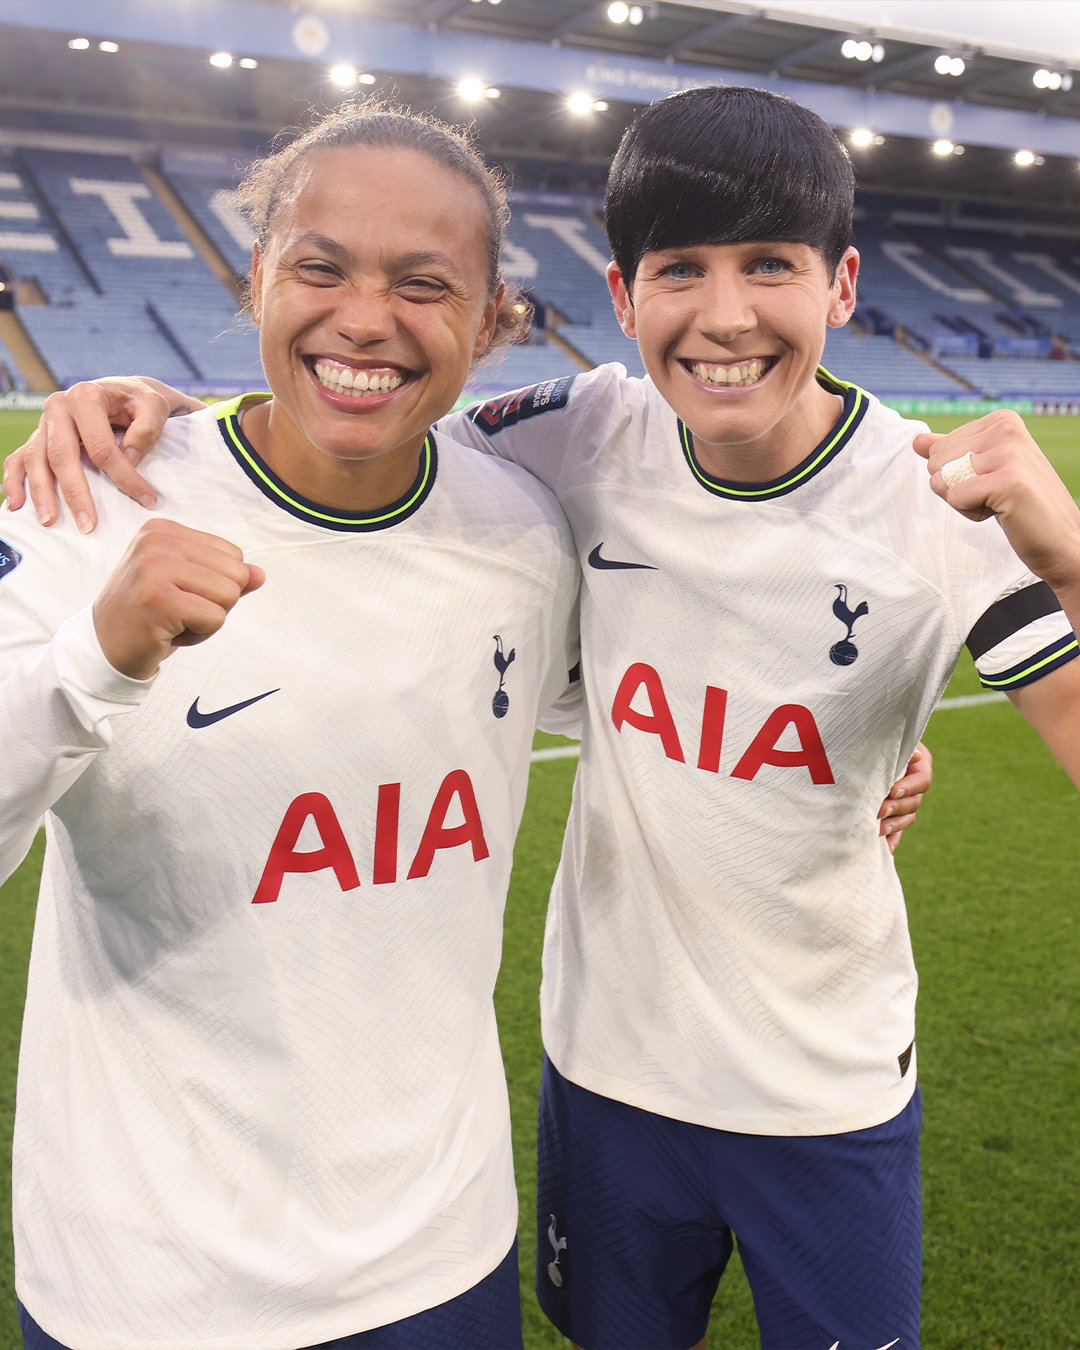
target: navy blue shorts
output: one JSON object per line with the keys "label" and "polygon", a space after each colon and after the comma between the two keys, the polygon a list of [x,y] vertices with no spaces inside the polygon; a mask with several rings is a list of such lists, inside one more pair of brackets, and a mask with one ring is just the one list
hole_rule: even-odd
{"label": "navy blue shorts", "polygon": [[[394,1323],[320,1344],[304,1350],[523,1350],[518,1272],[517,1242],[494,1272],[463,1294],[447,1302]],[[20,1303],[18,1310],[25,1350],[69,1350],[42,1330]]]}
{"label": "navy blue shorts", "polygon": [[537,1296],[544,1312],[561,1332],[584,1350],[690,1350],[705,1334],[712,1300],[736,1240],[752,1293],[764,1350],[916,1350],[918,1346],[921,1269],[921,1212],[919,1154],[921,1103],[918,1093],[897,1117],[879,1126],[847,1133],[801,1138],[739,1134],[678,1121],[608,1099],[570,1083],[545,1059],[539,1119]]}

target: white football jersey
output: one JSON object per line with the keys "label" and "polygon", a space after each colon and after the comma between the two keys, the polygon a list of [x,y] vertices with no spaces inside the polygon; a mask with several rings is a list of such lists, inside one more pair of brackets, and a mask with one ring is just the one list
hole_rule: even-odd
{"label": "white football jersey", "polygon": [[153,462],[162,515],[235,542],[268,576],[208,642],[176,652],[147,683],[119,676],[100,652],[89,608],[147,514],[106,485],[94,484],[101,526],[84,540],[67,517],[46,533],[27,514],[0,513],[0,741],[6,749],[0,794],[0,876],[17,866],[45,814],[47,846],[31,961],[18,1084],[14,1193],[17,1293],[37,1321],[63,1344],[100,1350],[291,1350],[387,1324],[458,1296],[491,1272],[508,1252],[517,1228],[508,1107],[492,1001],[513,843],[525,799],[533,727],[576,663],[576,563],[565,521],[549,493],[529,475],[433,434],[414,486],[398,504],[373,515],[328,511],[289,492],[243,439],[238,401],[171,423]]}
{"label": "white football jersey", "polygon": [[838,422],[798,467],[774,483],[727,483],[710,478],[695,458],[691,434],[648,380],[629,379],[618,365],[511,394],[453,420],[453,432],[525,466],[553,489],[570,520],[582,566],[582,673],[588,711],[572,809],[548,918],[542,996],[544,1045],[560,1073],[587,1089],[659,1114],[734,1131],[782,1135],[824,1134],[873,1126],[900,1111],[914,1090],[915,975],[902,892],[875,812],[910,756],[967,640],[988,686],[1014,688],[1076,656],[1076,642],[1051,591],[1021,565],[996,523],[973,524],[935,497],[910,442],[923,425],[905,420],[857,387],[818,374],[837,398]]}

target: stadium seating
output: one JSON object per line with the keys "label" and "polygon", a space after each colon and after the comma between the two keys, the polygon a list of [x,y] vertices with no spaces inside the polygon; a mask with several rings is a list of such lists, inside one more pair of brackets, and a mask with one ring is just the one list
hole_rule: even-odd
{"label": "stadium seating", "polygon": [[969,392],[958,380],[941,371],[888,336],[864,335],[849,328],[829,330],[823,360],[827,368],[839,378],[855,383],[878,395],[917,397],[948,397]]}
{"label": "stadium seating", "polygon": [[38,284],[47,301],[53,304],[70,304],[82,297],[89,297],[99,293],[68,245],[66,228],[47,206],[14,160],[10,158],[0,160],[0,258],[17,277]]}
{"label": "stadium seating", "polygon": [[22,374],[18,364],[4,342],[0,338],[0,394],[13,390],[18,391],[24,391],[27,387],[26,381]]}
{"label": "stadium seating", "polygon": [[[65,250],[77,267],[79,285],[69,278],[61,290],[55,277],[38,275],[50,305],[20,307],[20,317],[60,384],[115,369],[135,369],[178,383],[207,382],[225,386],[262,383],[255,334],[235,328],[236,299],[207,266],[134,161],[125,156],[32,150],[20,154],[21,183],[31,185],[51,220],[62,222]],[[16,261],[22,275],[29,269]]]}
{"label": "stadium seating", "polygon": [[[60,384],[112,370],[139,370],[177,383],[224,390],[262,385],[257,336],[248,321],[238,318],[235,292],[218,277],[247,274],[252,231],[233,205],[228,183],[198,170],[174,169],[165,181],[181,205],[177,216],[155,189],[156,178],[130,156],[29,149],[0,156],[0,262],[20,279],[18,315]],[[849,328],[829,332],[824,361],[837,374],[887,397],[958,398],[977,396],[1075,402],[1080,394],[1080,260],[1071,257],[1065,236],[1018,233],[1016,223],[990,219],[975,228],[924,204],[866,196],[860,208],[856,241],[862,257],[857,316]],[[644,373],[636,347],[618,328],[603,277],[609,253],[603,230],[583,198],[548,199],[521,191],[503,258],[504,272],[534,295],[558,344],[539,336],[481,363],[468,388],[486,395],[614,360],[634,375]],[[10,352],[0,348],[0,362],[17,388],[23,381]],[[187,219],[195,221],[217,256],[205,258],[205,241],[188,238]]]}
{"label": "stadium seating", "polygon": [[189,211],[239,277],[246,276],[250,266],[253,231],[233,205],[231,190],[219,180],[190,175],[172,174],[168,181]]}

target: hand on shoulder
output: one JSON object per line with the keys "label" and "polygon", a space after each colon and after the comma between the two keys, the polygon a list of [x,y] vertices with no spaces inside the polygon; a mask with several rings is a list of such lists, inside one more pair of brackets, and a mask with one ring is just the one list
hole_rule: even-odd
{"label": "hand on shoulder", "polygon": [[168,418],[200,410],[202,403],[150,377],[109,377],[74,385],[70,389],[52,394],[46,401],[40,421],[28,440],[8,457],[4,465],[3,486],[10,510],[19,510],[26,502],[28,484],[30,497],[41,524],[52,525],[58,517],[57,483],[81,532],[90,533],[97,524],[97,515],[87,481],[82,454],[130,497],[149,509],[158,499],[152,484],[137,471],[137,466],[159,440]]}

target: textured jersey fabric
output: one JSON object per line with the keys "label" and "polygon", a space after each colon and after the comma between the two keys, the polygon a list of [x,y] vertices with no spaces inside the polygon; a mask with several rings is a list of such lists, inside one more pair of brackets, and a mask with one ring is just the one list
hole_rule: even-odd
{"label": "textured jersey fabric", "polygon": [[37,1322],[61,1343],[115,1350],[290,1350],[397,1320],[460,1295],[496,1268],[514,1239],[516,1216],[507,1102],[492,1002],[513,840],[525,797],[532,734],[540,711],[561,693],[576,656],[576,569],[565,521],[549,493],[523,471],[430,436],[411,493],[377,517],[323,510],[288,491],[244,440],[238,402],[171,423],[153,466],[162,515],[235,542],[268,576],[208,642],[175,652],[152,681],[132,681],[111,669],[98,644],[89,608],[147,514],[104,484],[93,484],[101,526],[85,541],[66,517],[46,533],[27,516],[0,512],[0,719],[6,764],[0,791],[0,875],[17,866],[44,814],[47,848],[33,944],[18,1086],[14,1204],[18,1295]]}
{"label": "textured jersey fabric", "polygon": [[701,1125],[759,1134],[821,1134],[866,1128],[896,1116],[913,1093],[916,978],[900,884],[875,817],[881,800],[907,762],[973,627],[986,617],[993,642],[977,658],[984,677],[1004,688],[1027,683],[1076,655],[1076,643],[1059,608],[1037,603],[1040,585],[1014,555],[997,523],[972,524],[933,495],[911,439],[924,428],[822,370],[818,379],[837,396],[837,423],[796,468],[775,483],[724,483],[701,469],[690,434],[651,383],[608,366],[512,395],[453,419],[453,432],[528,468],[552,488],[570,520],[582,568],[582,675],[588,711],[572,809],[548,917],[542,996],[544,1044],[557,1069],[572,1082],[634,1106]]}

